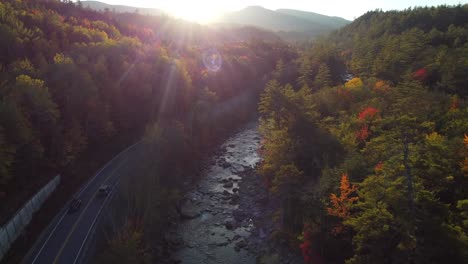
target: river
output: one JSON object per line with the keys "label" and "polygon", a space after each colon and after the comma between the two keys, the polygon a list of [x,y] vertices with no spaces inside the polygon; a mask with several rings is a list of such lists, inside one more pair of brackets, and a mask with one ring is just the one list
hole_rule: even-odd
{"label": "river", "polygon": [[239,208],[239,186],[245,175],[245,171],[254,168],[261,158],[257,152],[260,145],[260,136],[256,129],[256,123],[251,123],[247,128],[228,139],[221,147],[217,154],[212,158],[210,166],[207,167],[203,177],[199,182],[196,188],[186,194],[185,201],[181,209],[184,220],[179,223],[177,229],[177,234],[182,240],[181,247],[175,251],[172,258],[177,262],[189,264],[194,263],[246,263],[255,263],[256,255],[248,249],[247,239],[250,235],[254,226],[252,219],[235,217],[235,213]]}
{"label": "river", "polygon": [[271,264],[280,263],[303,263],[300,254],[292,252],[289,247],[272,242],[270,236],[275,228],[271,216],[277,207],[269,195],[260,178],[255,171],[255,167],[261,160],[259,152],[261,138],[257,128],[258,123],[250,123],[246,128],[229,138],[219,149],[211,159],[201,178],[193,189],[188,191],[180,208],[181,219],[174,228],[169,228],[169,243],[174,246],[168,263],[199,264],[240,264],[267,263]]}

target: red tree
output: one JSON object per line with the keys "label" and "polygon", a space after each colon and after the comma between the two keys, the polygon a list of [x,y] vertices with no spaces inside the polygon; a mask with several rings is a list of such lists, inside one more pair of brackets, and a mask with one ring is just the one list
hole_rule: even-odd
{"label": "red tree", "polygon": [[377,175],[379,173],[383,170],[384,166],[384,165],[382,161],[381,161],[375,166],[374,170]]}
{"label": "red tree", "polygon": [[377,117],[380,111],[379,110],[379,109],[372,107],[367,107],[359,113],[358,118],[360,120],[372,120]]}
{"label": "red tree", "polygon": [[322,258],[318,253],[316,249],[314,249],[312,242],[312,233],[309,224],[305,223],[303,227],[303,238],[302,242],[299,247],[300,247],[303,256],[304,262],[306,264],[320,264],[324,263],[323,259]]}
{"label": "red tree", "polygon": [[361,129],[356,132],[356,138],[362,142],[364,142],[370,135],[369,127],[368,125],[364,125]]}
{"label": "red tree", "polygon": [[426,79],[428,74],[426,69],[425,68],[421,68],[419,69],[412,74],[412,76],[414,79],[422,81]]}

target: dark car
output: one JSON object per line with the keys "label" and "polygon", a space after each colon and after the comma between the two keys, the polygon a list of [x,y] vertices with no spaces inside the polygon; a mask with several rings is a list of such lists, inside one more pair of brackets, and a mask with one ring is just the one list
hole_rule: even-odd
{"label": "dark car", "polygon": [[82,200],[77,198],[75,198],[71,201],[68,211],[68,213],[73,213],[77,211],[81,208],[82,202]]}
{"label": "dark car", "polygon": [[111,186],[109,185],[101,185],[98,191],[98,197],[104,197],[108,195],[111,191]]}

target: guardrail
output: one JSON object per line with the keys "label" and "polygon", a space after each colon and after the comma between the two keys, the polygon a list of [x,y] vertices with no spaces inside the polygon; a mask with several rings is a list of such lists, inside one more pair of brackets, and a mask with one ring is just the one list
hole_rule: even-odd
{"label": "guardrail", "polygon": [[60,175],[57,175],[39,191],[29,201],[24,204],[22,208],[17,211],[10,221],[0,228],[0,259],[1,261],[6,254],[11,245],[18,237],[31,220],[34,213],[39,210],[43,203],[56,188],[60,181]]}

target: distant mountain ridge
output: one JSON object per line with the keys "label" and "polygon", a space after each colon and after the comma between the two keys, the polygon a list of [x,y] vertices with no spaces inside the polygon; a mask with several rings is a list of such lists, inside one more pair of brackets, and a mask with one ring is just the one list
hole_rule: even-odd
{"label": "distant mountain ridge", "polygon": [[352,22],[341,17],[333,16],[328,16],[312,12],[298,10],[288,9],[279,9],[275,11],[277,12],[294,16],[305,19],[318,24],[327,25],[335,29],[336,28],[340,28]]}
{"label": "distant mountain ridge", "polygon": [[150,15],[155,15],[155,16],[167,14],[163,10],[155,8],[147,8],[130,6],[122,5],[116,5],[108,4],[103,2],[95,1],[81,1],[82,6],[85,7],[98,11],[105,11],[106,9],[112,12],[125,13],[132,13],[137,12],[141,14]]}
{"label": "distant mountain ridge", "polygon": [[273,31],[278,32],[280,36],[303,35],[307,38],[312,38],[327,33],[344,26],[351,22],[341,17],[333,17],[311,12],[288,9],[271,10],[258,6],[249,6],[239,11],[231,12],[225,14],[216,20],[216,23],[224,24],[243,25],[250,25]]}
{"label": "distant mountain ridge", "polygon": [[[238,11],[230,12],[224,14],[210,24],[220,28],[241,28],[254,26],[262,30],[265,36],[266,32],[263,30],[272,31],[284,40],[295,41],[306,41],[321,35],[326,34],[352,22],[340,17],[333,17],[311,12],[289,9],[270,10],[260,6],[250,6]],[[127,12],[132,13],[136,12],[146,15],[153,15],[157,16],[167,14],[165,11],[155,8],[147,8],[119,5],[112,5],[97,1],[80,1],[83,6],[94,10],[101,11],[107,10],[112,12],[123,13]],[[272,36],[267,37],[272,38]]]}

